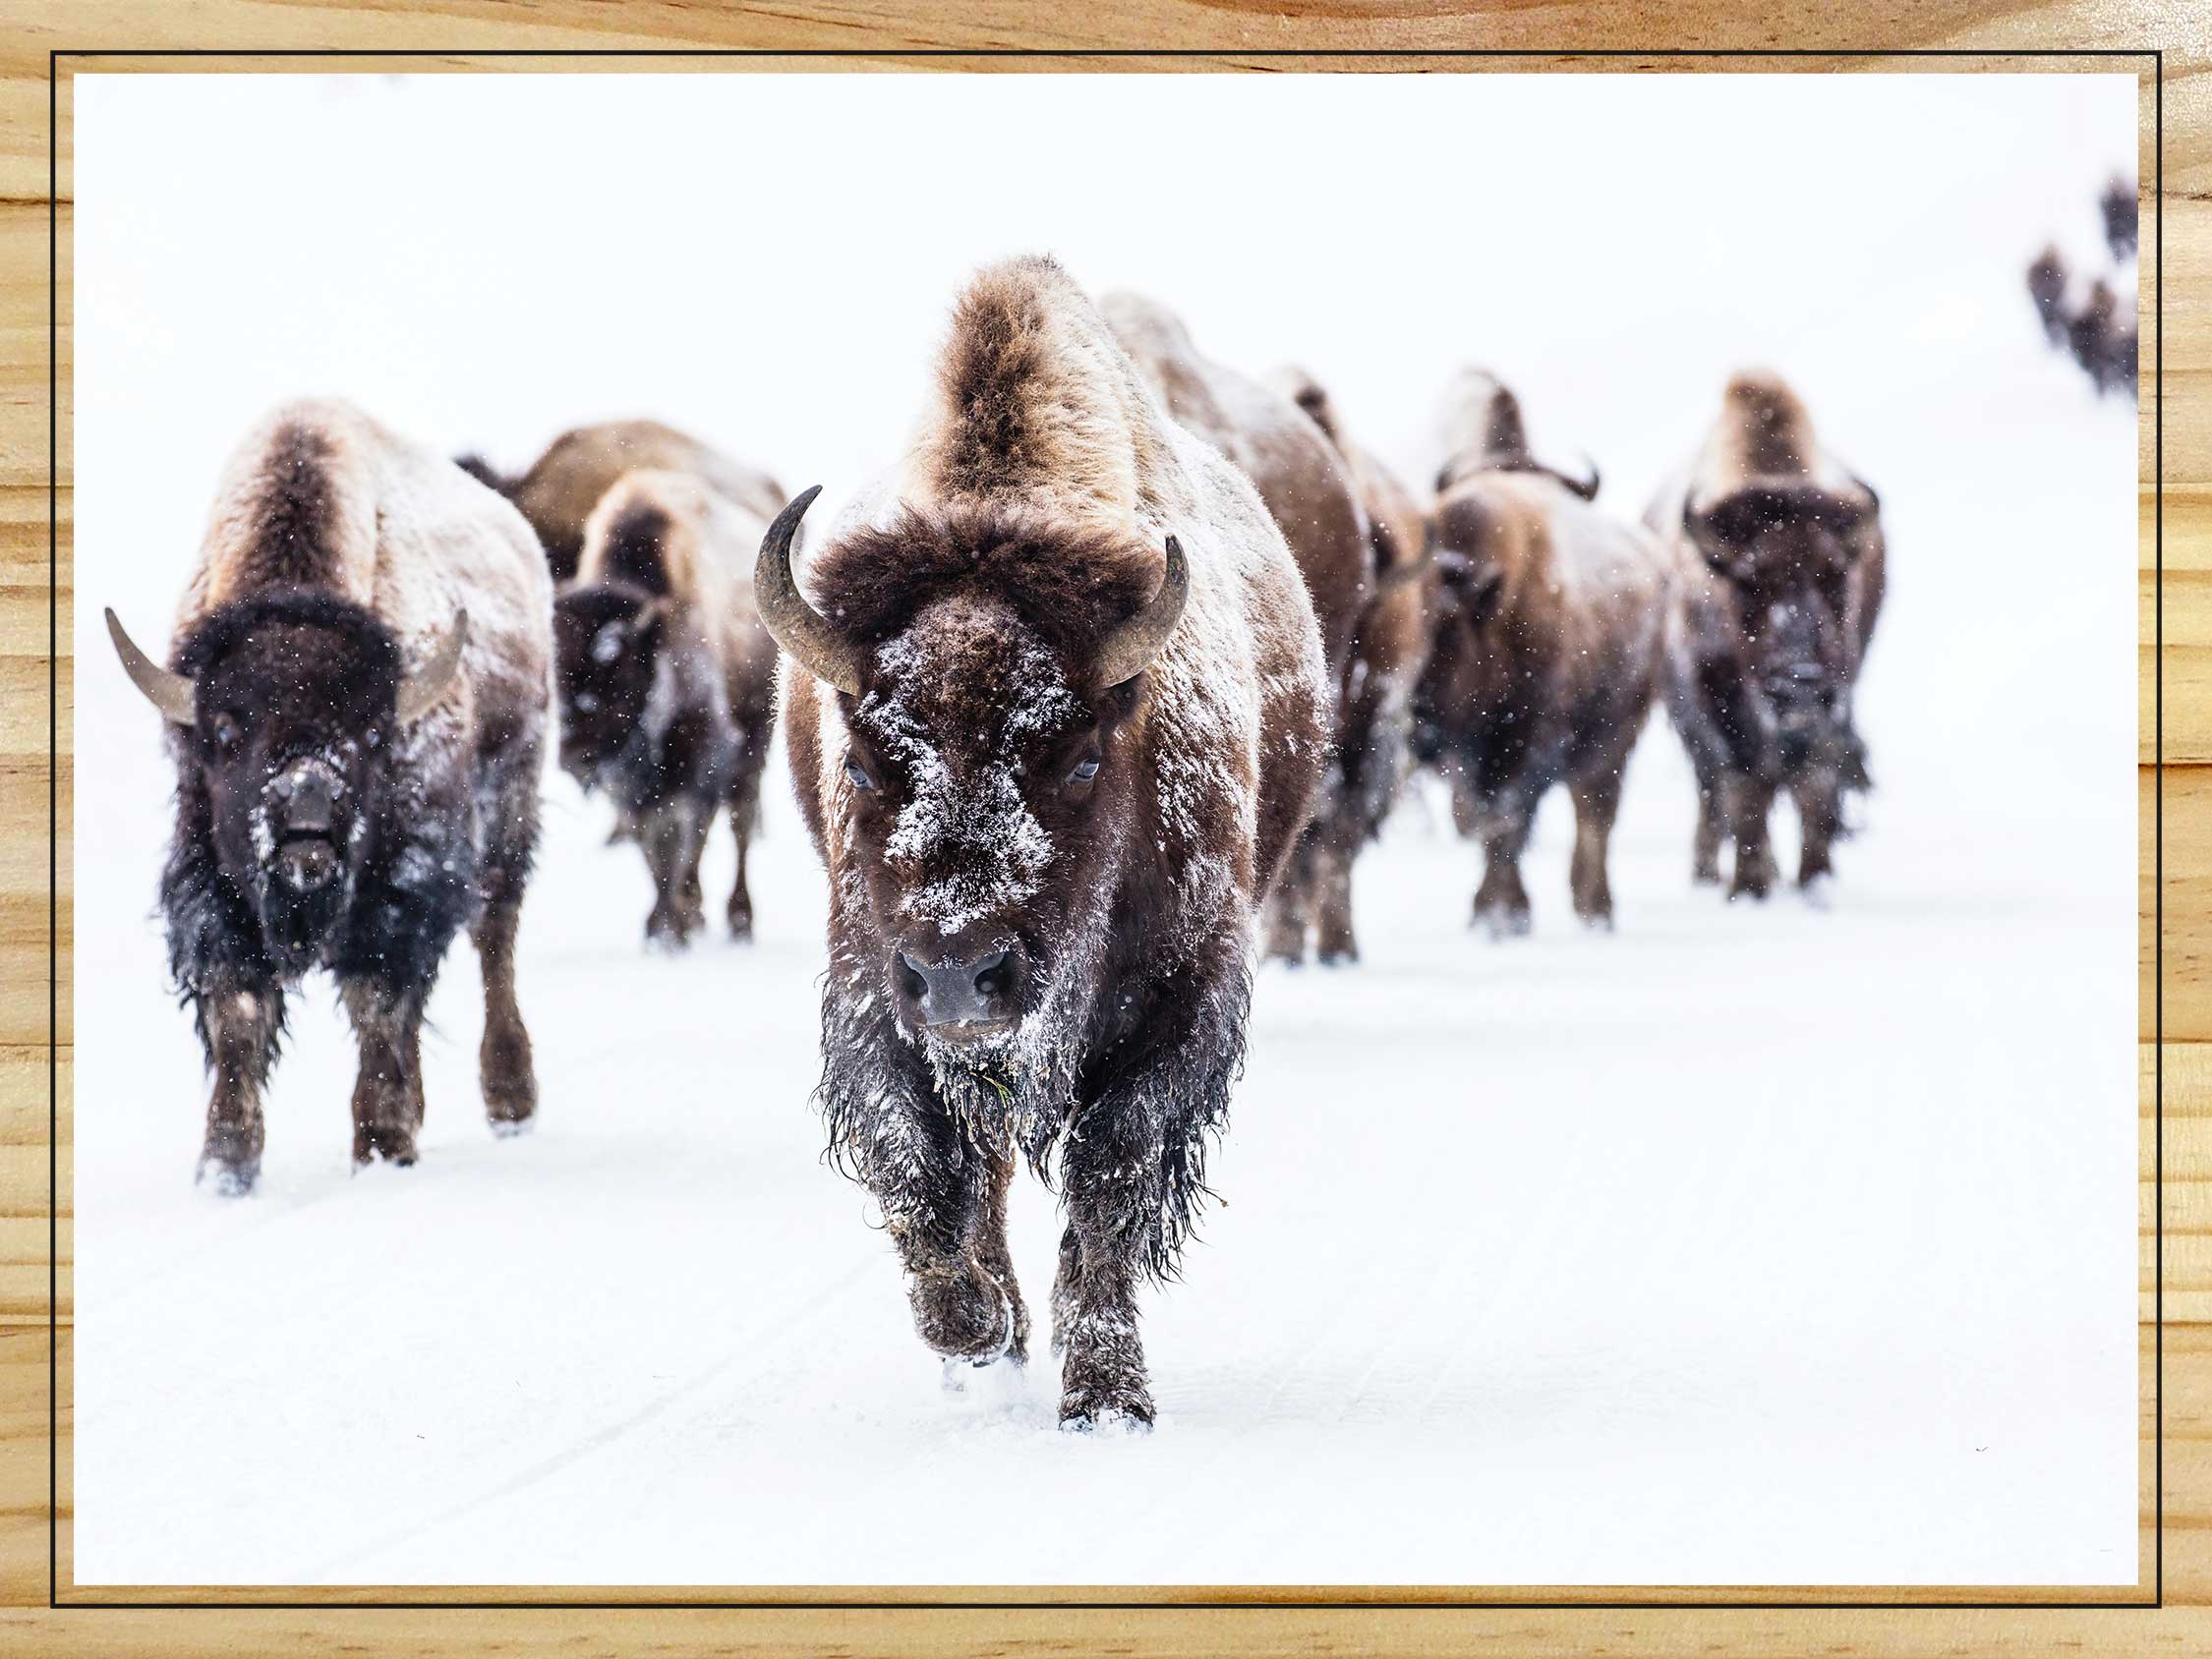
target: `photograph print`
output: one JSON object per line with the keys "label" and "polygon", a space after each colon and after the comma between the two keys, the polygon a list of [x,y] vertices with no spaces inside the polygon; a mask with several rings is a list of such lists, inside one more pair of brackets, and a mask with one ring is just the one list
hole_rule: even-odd
{"label": "photograph print", "polygon": [[82,1586],[2129,1586],[2137,1562],[2137,85],[2121,75],[98,74],[75,77],[75,1115],[74,1579]]}

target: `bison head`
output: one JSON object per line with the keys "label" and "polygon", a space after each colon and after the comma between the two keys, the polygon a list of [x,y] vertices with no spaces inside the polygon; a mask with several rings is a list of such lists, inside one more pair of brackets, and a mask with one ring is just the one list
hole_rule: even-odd
{"label": "bison head", "polygon": [[605,786],[623,794],[625,762],[642,753],[646,713],[656,681],[667,624],[666,601],[622,582],[568,589],[555,601],[553,620],[560,723],[559,764],[587,789]]}
{"label": "bison head", "polygon": [[178,647],[173,670],[155,665],[131,640],[111,609],[105,615],[114,647],[135,683],[178,730],[188,802],[204,805],[216,862],[231,886],[255,907],[269,952],[285,967],[309,966],[344,910],[362,863],[386,762],[397,733],[436,705],[456,672],[468,623],[464,612],[415,674],[403,673],[399,646],[388,626],[363,607],[321,591],[299,589],[264,592],[214,609],[192,628]]}
{"label": "bison head", "polygon": [[1752,675],[1773,710],[1784,767],[1799,768],[1827,748],[1848,741],[1849,618],[1853,573],[1865,529],[1878,513],[1878,499],[1863,483],[1843,492],[1790,481],[1747,485],[1704,505],[1686,504],[1682,525],[1692,544],[1732,591],[1737,630]]}
{"label": "bison head", "polygon": [[1086,903],[1111,888],[1120,841],[1135,811],[1136,730],[1143,673],[1173,631],[1188,594],[1188,571],[1177,540],[1167,539],[1165,574],[1152,593],[1151,550],[982,512],[937,517],[909,511],[891,527],[852,534],[826,550],[820,565],[836,623],[801,596],[790,573],[790,542],[815,489],[788,505],[765,538],[755,581],[762,618],[785,651],[831,691],[837,722],[822,729],[825,795],[846,855],[840,892],[849,948],[870,953],[902,1028],[941,1056],[1008,1051],[1026,1020],[1048,1004]]}

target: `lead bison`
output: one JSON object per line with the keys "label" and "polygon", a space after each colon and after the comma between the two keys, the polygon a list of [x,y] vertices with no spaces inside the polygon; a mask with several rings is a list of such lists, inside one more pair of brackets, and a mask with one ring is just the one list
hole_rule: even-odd
{"label": "lead bison", "polygon": [[549,685],[550,585],[537,542],[516,512],[440,457],[397,437],[341,402],[299,402],[279,408],[245,439],[227,466],[164,668],[142,653],[109,610],[107,626],[127,672],[167,720],[177,776],[177,824],[159,890],[173,977],[193,1012],[214,1081],[201,1169],[229,1193],[252,1189],[264,1142],[262,1095],[286,1020],[286,997],[313,968],[331,972],[359,1041],[360,1067],[352,1098],[354,1160],[413,1163],[424,1108],[419,1043],[424,1004],[454,934],[469,927],[483,965],[487,1015],[480,1056],[483,1096],[495,1130],[520,1128],[536,1108],[531,1047],[514,996],[514,935],[538,830],[538,785]]}
{"label": "lead bison", "polygon": [[727,806],[737,854],[736,876],[726,912],[733,937],[749,939],[753,920],[745,869],[774,715],[775,645],[757,617],[750,567],[767,522],[726,498],[696,474],[644,469],[622,475],[588,518],[577,574],[555,598],[554,630],[561,719],[560,764],[588,790],[605,790],[616,804],[623,835],[640,843],[656,888],[646,927],[647,940],[675,947],[684,944],[705,919],[698,867],[715,817]]}
{"label": "lead bison", "polygon": [[1018,1155],[1046,1179],[1056,1148],[1067,1219],[1052,1300],[1063,1426],[1148,1425],[1154,1414],[1136,1323],[1139,1284],[1170,1277],[1204,1196],[1204,1159],[1242,1065],[1255,909],[1307,817],[1325,749],[1326,679],[1318,634],[1295,562],[1244,475],[1165,417],[1084,295],[1053,260],[1030,257],[985,268],[959,301],[917,444],[903,473],[845,516],[810,562],[811,603],[793,583],[790,546],[813,489],[780,514],[762,546],[756,580],[763,616],[793,662],[782,680],[793,785],[832,890],[820,1089],[834,1157],[876,1197],[904,1268],[915,1327],[955,1380],[965,1366],[1024,1358],[1030,1321],[1006,1249],[1006,1196]]}
{"label": "lead bison", "polygon": [[1799,887],[1815,890],[1832,873],[1832,843],[1842,831],[1844,791],[1867,784],[1864,750],[1852,720],[1852,699],[1886,584],[1886,549],[1875,492],[1820,446],[1802,401],[1777,375],[1745,372],[1729,380],[1718,419],[1689,471],[1656,497],[1646,522],[1676,548],[1677,579],[1666,633],[1667,702],[1696,774],[1700,808],[1693,852],[1693,880],[1717,884],[1721,844],[1735,844],[1730,897],[1766,898],[1775,878],[1767,826],[1775,794],[1786,787],[1794,796],[1801,827]]}
{"label": "lead bison", "polygon": [[643,469],[676,471],[699,477],[728,500],[768,521],[782,505],[786,495],[771,478],[725,455],[685,433],[653,420],[628,420],[574,429],[559,435],[524,473],[510,478],[499,474],[479,456],[462,456],[459,466],[512,501],[541,540],[556,585],[573,579],[583,550],[586,523],[601,500],[626,472]]}
{"label": "lead bison", "polygon": [[1667,555],[1659,541],[1590,506],[1596,481],[1577,481],[1534,461],[1527,453],[1514,395],[1486,373],[1462,374],[1447,406],[1448,454],[1431,524],[1439,592],[1432,653],[1417,693],[1417,753],[1449,781],[1459,830],[1481,841],[1486,864],[1473,902],[1473,921],[1500,939],[1529,932],[1532,907],[1518,868],[1540,801],[1554,784],[1565,784],[1575,805],[1576,834],[1569,879],[1575,914],[1590,926],[1610,928],[1613,915],[1606,857],[1628,757],[1649,715],[1667,585]]}
{"label": "lead bison", "polygon": [[[1163,306],[1132,293],[1106,295],[1099,306],[1109,325],[1174,421],[1210,444],[1251,478],[1305,578],[1322,639],[1332,687],[1343,686],[1359,622],[1374,590],[1374,559],[1367,517],[1345,461],[1333,444],[1287,396],[1198,353],[1182,319]],[[1356,954],[1349,922],[1350,858],[1363,839],[1366,805],[1358,781],[1360,735],[1345,728],[1346,705],[1332,698],[1332,758],[1312,819],[1269,899],[1267,953],[1286,962],[1302,962],[1315,916],[1327,917],[1319,943],[1323,955],[1334,961]]]}

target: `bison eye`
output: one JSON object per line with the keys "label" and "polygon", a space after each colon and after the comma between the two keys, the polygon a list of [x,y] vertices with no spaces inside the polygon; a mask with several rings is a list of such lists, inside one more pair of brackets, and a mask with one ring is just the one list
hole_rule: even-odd
{"label": "bison eye", "polygon": [[1085,786],[1094,779],[1101,769],[1101,759],[1093,754],[1080,759],[1068,774],[1068,783],[1072,786]]}
{"label": "bison eye", "polygon": [[874,780],[854,758],[847,756],[844,762],[845,773],[852,786],[857,790],[867,791],[875,788]]}
{"label": "bison eye", "polygon": [[218,746],[227,751],[236,748],[241,735],[240,729],[236,721],[226,714],[218,714],[213,723],[213,735]]}

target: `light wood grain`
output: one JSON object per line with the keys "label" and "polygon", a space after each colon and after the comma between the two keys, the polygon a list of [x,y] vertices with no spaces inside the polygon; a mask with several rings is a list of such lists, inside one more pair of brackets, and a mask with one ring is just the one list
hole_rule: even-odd
{"label": "light wood grain", "polygon": [[[2143,0],[1723,8],[1703,0],[1630,8],[1340,1],[1287,15],[1259,4],[1115,0],[1057,10],[896,0],[738,11],[665,0],[617,7],[575,0],[421,0],[351,12],[313,0],[110,0],[69,7],[0,0],[0,1652],[115,1655],[516,1652],[1111,1652],[1781,1654],[2173,1654],[2212,1651],[2212,35],[2201,15]],[[2143,396],[2142,673],[2153,680],[2152,422],[2165,418],[2164,750],[2146,690],[2143,708],[2143,1036],[2155,1031],[2152,761],[2165,757],[2165,1098],[2153,1088],[2159,1053],[2142,1051],[2144,1517],[2155,1458],[2155,1219],[2163,1107],[2165,1594],[2163,1611],[1424,1610],[1234,1609],[827,1611],[236,1608],[48,1611],[48,1038],[60,1040],[61,1585],[68,1580],[70,1008],[65,838],[59,1025],[48,1018],[47,785],[57,782],[63,836],[71,810],[69,661],[60,662],[60,771],[47,768],[48,52],[58,49],[438,50],[440,59],[65,59],[59,93],[61,482],[60,640],[69,641],[70,73],[603,67],[591,60],[468,60],[470,49],[829,48],[871,55],[757,67],[888,71],[919,67],[901,50],[1166,46],[1227,58],[930,60],[927,68],[1309,68],[1263,52],[1484,49],[1553,54],[1513,61],[1336,59],[1333,68],[1427,70],[2065,68],[2042,60],[1588,60],[1579,53],[1665,45],[1716,48],[2166,47],[2165,252],[2171,296],[2163,384]],[[659,58],[623,67],[734,74],[744,62]],[[2144,308],[2155,296],[2151,218],[2145,215]],[[392,1591],[284,1592],[282,1599],[341,1601]],[[669,1604],[716,1593],[672,1588],[634,1598]],[[2153,102],[2147,82],[2142,110],[2147,190]]]}

